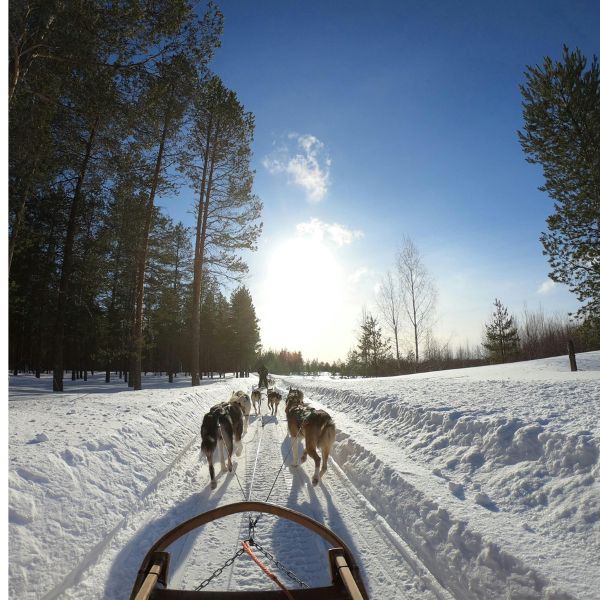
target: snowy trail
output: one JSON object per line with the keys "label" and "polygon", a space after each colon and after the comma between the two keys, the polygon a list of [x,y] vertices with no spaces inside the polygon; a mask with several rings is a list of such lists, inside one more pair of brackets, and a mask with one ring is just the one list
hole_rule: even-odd
{"label": "snowy trail", "polygon": [[[446,599],[452,597],[440,587],[393,530],[378,516],[374,508],[357,491],[332,460],[326,478],[320,486],[314,487],[310,481],[313,467],[310,460],[302,467],[290,468],[290,444],[285,419],[265,415],[263,428],[260,419],[254,419],[246,437],[244,455],[237,465],[237,474],[245,473],[244,486],[246,495],[252,487],[251,499],[272,502],[294,509],[324,523],[348,542],[359,563],[368,590],[372,598],[424,598]],[[327,545],[312,533],[297,525],[268,515],[262,515],[256,527],[254,539],[301,580],[311,586],[328,585]],[[233,522],[219,529],[215,526],[197,534],[194,540],[185,542],[188,548],[194,547],[180,564],[171,581],[174,587],[192,589],[219,566],[218,561],[206,559],[207,548],[221,547],[219,558],[222,564],[234,554],[240,539],[248,538],[248,515],[229,517]],[[267,589],[275,587],[247,557],[243,556],[210,584],[212,589],[232,589],[253,587]],[[270,560],[264,559],[269,566],[290,588],[299,586]],[[237,482],[231,485],[241,494]]]}
{"label": "snowy trail", "polygon": [[[288,382],[303,389],[308,402],[325,408],[335,419],[337,433],[329,468],[321,485],[310,484],[314,468],[311,458],[299,468],[290,468],[290,444],[282,403],[278,418],[251,419],[242,454],[234,459],[234,473],[222,472],[217,459],[217,488],[210,489],[206,460],[201,456],[199,434],[203,413],[241,387],[247,391],[254,380],[208,380],[195,390],[182,380],[178,389],[151,377],[144,392],[124,392],[119,381],[105,388],[99,377],[58,397],[42,391],[52,380],[17,379],[9,401],[9,596],[29,600],[69,598],[127,599],[142,558],[155,541],[178,524],[210,509],[246,499],[271,502],[300,511],[328,526],[345,540],[357,559],[371,599],[483,600],[499,597],[590,600],[597,597],[600,518],[600,454],[598,422],[600,353],[589,353],[583,372],[572,375],[562,359],[384,380],[355,381],[290,377],[278,379],[281,389]],[[170,586],[193,590],[232,557],[248,534],[248,515],[235,515],[211,523],[171,546]],[[253,538],[310,586],[328,584],[326,546],[317,536],[284,519],[262,515]],[[210,583],[209,590],[264,589],[274,586],[244,554]],[[299,587],[267,556],[264,561],[290,588]]]}
{"label": "snowy trail", "polygon": [[[388,527],[332,460],[323,484],[314,488],[310,480],[314,466],[310,459],[302,467],[290,468],[290,443],[285,420],[280,417],[264,416],[264,428],[260,418],[251,417],[242,455],[234,458],[234,473],[221,472],[217,461],[217,489],[210,490],[206,460],[200,457],[200,438],[193,438],[170,465],[156,477],[140,505],[131,507],[131,511],[78,564],[63,580],[44,596],[47,600],[58,598],[128,598],[130,587],[144,552],[163,533],[183,521],[217,506],[240,501],[251,492],[251,499],[271,502],[292,508],[324,523],[346,540],[358,560],[364,581],[372,598],[416,598],[440,600],[451,598],[414,557],[407,561],[407,547],[395,532]],[[241,539],[248,538],[248,514],[230,516],[191,533],[171,546],[170,587],[193,590],[235,554]],[[328,585],[327,544],[307,530],[293,523],[263,514],[256,527],[255,540],[301,580],[310,586]],[[247,556],[243,555],[209,584],[213,590],[250,589],[272,589],[276,588]],[[287,586],[294,588],[299,586],[258,550],[259,555]]]}

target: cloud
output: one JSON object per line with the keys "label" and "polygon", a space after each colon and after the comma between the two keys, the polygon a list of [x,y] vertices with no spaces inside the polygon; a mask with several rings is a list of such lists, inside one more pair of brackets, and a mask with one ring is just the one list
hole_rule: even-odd
{"label": "cloud", "polygon": [[369,270],[365,267],[363,267],[356,270],[348,276],[348,281],[355,284],[357,283],[365,276],[369,273]]}
{"label": "cloud", "polygon": [[331,159],[324,154],[324,145],[316,136],[308,134],[302,135],[291,133],[287,137],[295,145],[292,151],[285,145],[280,146],[272,153],[264,158],[262,162],[263,166],[272,174],[286,173],[292,183],[301,187],[305,190],[309,202],[318,203],[325,197],[329,188]]}
{"label": "cloud", "polygon": [[547,280],[543,282],[536,292],[539,294],[546,294],[548,293],[556,287],[556,282],[552,280],[548,279]]}
{"label": "cloud", "polygon": [[340,247],[351,243],[355,240],[363,237],[364,233],[359,230],[352,230],[344,226],[337,223],[329,224],[323,222],[313,217],[309,222],[303,222],[296,225],[296,229],[299,234],[312,237],[320,241],[330,241]]}

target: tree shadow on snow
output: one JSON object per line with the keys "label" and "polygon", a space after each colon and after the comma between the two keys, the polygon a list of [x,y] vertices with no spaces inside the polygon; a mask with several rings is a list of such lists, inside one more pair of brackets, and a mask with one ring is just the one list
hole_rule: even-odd
{"label": "tree shadow on snow", "polygon": [[[104,592],[105,597],[116,600],[129,598],[138,570],[145,555],[158,539],[173,528],[197,515],[208,511],[218,506],[224,493],[233,482],[235,475],[235,469],[232,473],[222,472],[217,476],[217,480],[221,479],[216,490],[212,490],[209,481],[201,492],[195,493],[179,504],[173,507],[166,513],[159,518],[146,524],[142,529],[138,530],[117,555],[111,567]],[[191,532],[168,547],[172,562],[175,556],[177,561],[171,563],[169,571],[171,575],[176,571],[178,565],[185,563],[190,552],[194,547],[193,541],[202,529]]]}

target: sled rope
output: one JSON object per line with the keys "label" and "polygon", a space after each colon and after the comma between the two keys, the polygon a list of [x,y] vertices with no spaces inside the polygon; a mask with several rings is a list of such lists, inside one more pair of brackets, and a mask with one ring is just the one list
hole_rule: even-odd
{"label": "sled rope", "polygon": [[[268,501],[277,481],[280,474],[291,451],[291,443],[287,453],[286,454],[274,480],[269,492],[264,502],[268,502]],[[263,513],[260,513],[257,518],[253,519],[250,516],[249,521],[249,531],[253,531],[256,525],[262,516]]]}
{"label": "sled rope", "polygon": [[288,578],[294,581],[304,588],[310,587],[284,565],[279,561],[268,551],[257,542],[255,540],[249,539],[248,541],[250,545],[255,547],[259,550],[270,560],[275,564],[275,566],[286,574]]}
{"label": "sled rope", "polygon": [[267,496],[265,502],[268,502],[271,494],[272,493],[277,480],[289,455],[291,451],[292,447],[291,443],[290,442],[290,446],[286,455],[284,458],[273,483]]}
{"label": "sled rope", "polygon": [[242,545],[245,551],[250,557],[261,569],[282,591],[289,600],[294,600],[293,597],[289,591],[279,579],[266,567],[254,553],[250,547],[247,541],[243,541]]}
{"label": "sled rope", "polygon": [[[245,500],[249,501],[251,496],[258,462],[258,458],[260,454],[260,448],[262,443],[262,439],[264,430],[260,428],[260,435],[255,459],[254,466],[247,498]],[[258,429],[258,424],[255,433],[255,437],[257,433]]]}

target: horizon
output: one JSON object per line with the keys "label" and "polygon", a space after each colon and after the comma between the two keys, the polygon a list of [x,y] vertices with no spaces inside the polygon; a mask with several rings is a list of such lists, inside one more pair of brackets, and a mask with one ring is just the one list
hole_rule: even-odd
{"label": "horizon", "polygon": [[[264,203],[262,236],[256,253],[245,253],[250,274],[243,283],[250,289],[259,322],[262,348],[299,350],[303,357],[325,361],[343,360],[354,345],[363,307],[375,314],[375,289],[386,270],[391,268],[402,236],[413,238],[437,287],[439,297],[435,335],[443,344],[476,346],[481,343],[483,324],[490,317],[496,297],[517,317],[525,307],[563,316],[580,306],[566,286],[552,282],[539,238],[553,209],[552,201],[537,188],[544,183],[540,167],[527,163],[516,134],[522,126],[520,86],[526,66],[540,64],[545,56],[559,58],[563,45],[579,48],[590,61],[599,37],[594,23],[600,22],[600,6],[589,2],[515,3],[483,7],[473,1],[456,8],[435,3],[378,3],[372,11],[355,1],[345,3],[343,12],[333,3],[310,4],[266,2],[253,6],[224,1],[225,30],[211,68],[257,118],[253,147],[254,190]],[[190,224],[193,196],[184,190],[178,198],[158,200],[173,217]]]}

